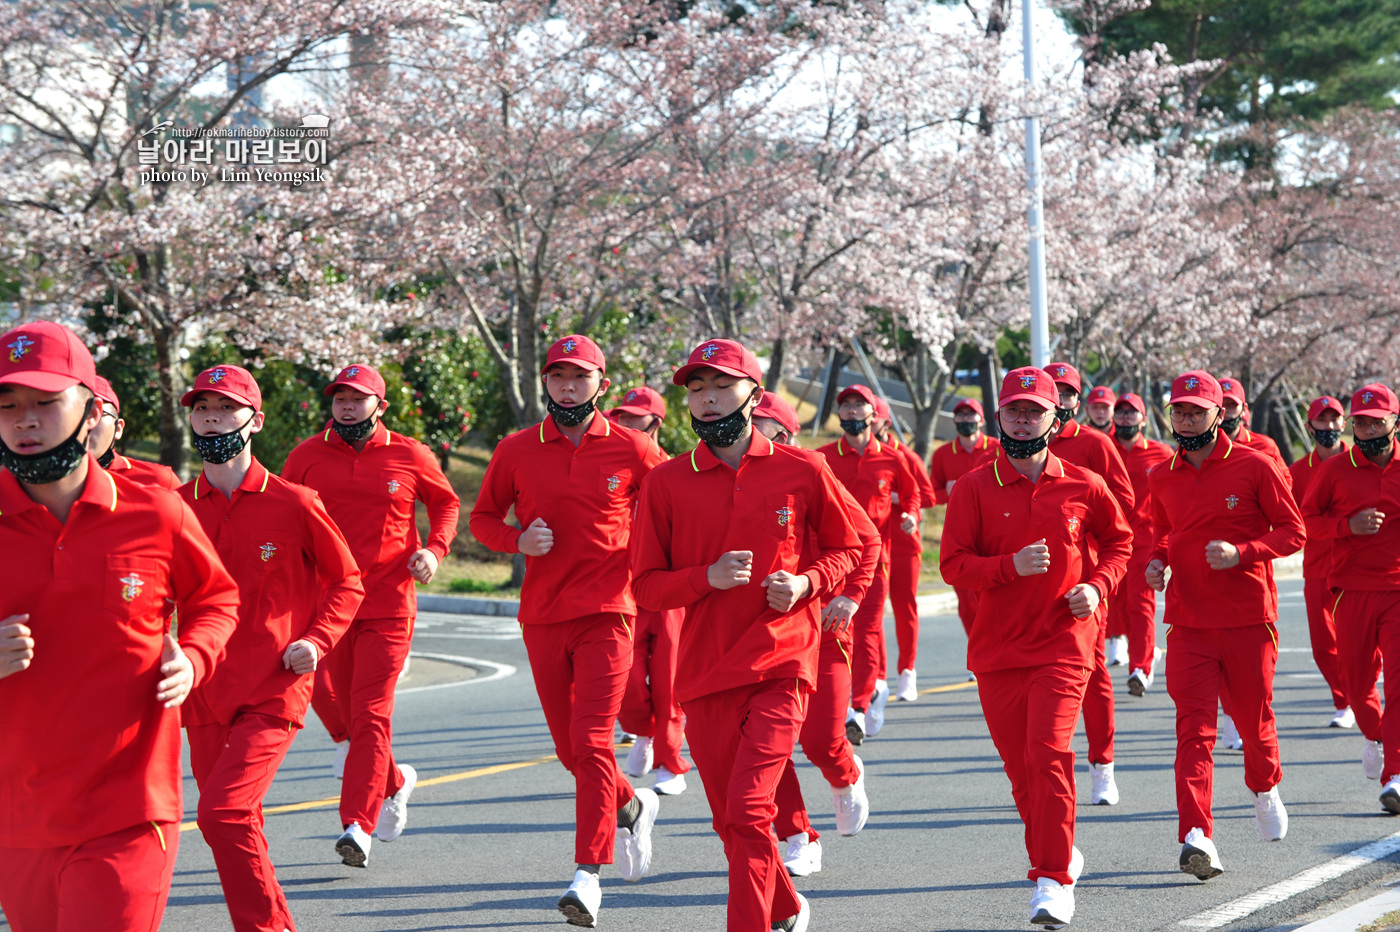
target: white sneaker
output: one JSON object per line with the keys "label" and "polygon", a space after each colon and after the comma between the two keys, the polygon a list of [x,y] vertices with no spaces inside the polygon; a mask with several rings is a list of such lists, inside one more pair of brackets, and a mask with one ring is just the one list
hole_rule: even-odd
{"label": "white sneaker", "polygon": [[900,670],[895,695],[896,700],[907,702],[916,701],[918,697],[917,682],[917,675],[914,669]]}
{"label": "white sneaker", "polygon": [[635,791],[635,796],[641,803],[641,810],[631,830],[619,828],[616,833],[618,853],[617,861],[623,880],[633,883],[640,881],[649,870],[652,854],[652,829],[659,813],[659,796],[650,788],[640,788]]}
{"label": "white sneaker", "polygon": [[1393,814],[1400,814],[1400,777],[1396,777],[1387,782],[1380,796],[1380,801],[1384,809]]}
{"label": "white sneaker", "polygon": [[871,737],[878,735],[884,724],[884,715],[890,692],[888,684],[883,678],[876,682],[875,690],[866,712],[866,736]]}
{"label": "white sneaker", "polygon": [[1181,871],[1192,875],[1204,881],[1224,873],[1214,842],[1199,828],[1193,828],[1187,835],[1180,854],[1179,863]]}
{"label": "white sneaker", "polygon": [[1030,905],[1030,923],[1056,930],[1063,928],[1071,922],[1074,914],[1074,884],[1065,885],[1046,877],[1041,877],[1037,881]]}
{"label": "white sneaker", "polygon": [[601,904],[601,889],[598,875],[581,869],[576,871],[573,881],[566,892],[559,900],[557,906],[560,913],[564,915],[568,924],[583,927],[595,928]]}
{"label": "white sneaker", "polygon": [[1119,794],[1114,776],[1114,763],[1096,764],[1089,762],[1089,768],[1092,780],[1091,799],[1091,805],[1116,805],[1119,801]]}
{"label": "white sneaker", "polygon": [[1328,727],[1333,728],[1350,729],[1355,727],[1355,717],[1350,706],[1337,710],[1328,723]]}
{"label": "white sneaker", "polygon": [[852,708],[848,708],[846,724],[846,732],[848,740],[853,746],[860,746],[866,734],[866,720],[864,712],[857,712]]}
{"label": "white sneaker", "polygon": [[1166,649],[1159,647],[1154,647],[1153,670],[1149,672],[1155,673],[1158,668],[1166,653]]}
{"label": "white sneaker", "polygon": [[1363,743],[1362,766],[1365,777],[1371,780],[1377,780],[1381,779],[1384,763],[1384,752],[1382,742],[1369,740],[1363,737]]}
{"label": "white sneaker", "polygon": [[396,680],[396,686],[401,683],[409,674],[411,665],[411,655],[405,655],[403,666]]}
{"label": "white sneaker", "polygon": [[805,877],[821,871],[822,852],[819,840],[810,840],[806,831],[787,837],[782,860],[785,867],[792,877]]}
{"label": "white sneaker", "polygon": [[1076,883],[1082,874],[1084,866],[1084,859],[1081,851],[1076,846],[1072,846],[1071,858],[1068,870],[1072,883]]}
{"label": "white sneaker", "polygon": [[865,787],[863,762],[859,756],[852,756],[859,773],[857,781],[851,786],[832,790],[832,795],[838,832],[844,836],[852,836],[860,832],[868,820],[869,802]]}
{"label": "white sneaker", "polygon": [[1223,722],[1221,732],[1222,742],[1226,749],[1239,751],[1243,749],[1243,741],[1231,717],[1222,713]]}
{"label": "white sneaker", "polygon": [[1134,668],[1127,680],[1127,690],[1133,697],[1142,697],[1151,687],[1154,677],[1151,671],[1144,672],[1141,668]]}
{"label": "white sneaker", "polygon": [[1126,636],[1117,636],[1106,640],[1106,662],[1108,666],[1119,666],[1128,664],[1128,640]]}
{"label": "white sneaker", "polygon": [[417,776],[415,768],[406,764],[398,765],[404,783],[397,793],[383,801],[375,834],[381,841],[390,842],[396,839],[403,831],[407,824],[409,799],[416,785]]}
{"label": "white sneaker", "polygon": [[345,766],[348,755],[350,740],[348,739],[336,743],[335,748],[335,757],[333,763],[333,774],[336,779],[343,779]]}
{"label": "white sneaker", "polygon": [[1276,786],[1267,792],[1255,794],[1256,824],[1262,837],[1267,841],[1280,841],[1286,836],[1288,827],[1288,815]]}
{"label": "white sneaker", "polygon": [[682,794],[687,789],[687,782],[684,774],[675,774],[663,766],[656,769],[656,779],[652,789],[657,794],[663,796],[676,796]]}
{"label": "white sneaker", "polygon": [[363,831],[358,823],[351,823],[344,831],[335,844],[336,853],[342,857],[342,863],[351,867],[366,868],[371,845],[371,837]]}
{"label": "white sneaker", "polygon": [[807,899],[801,894],[797,893],[800,911],[797,915],[779,922],[771,923],[772,932],[807,932],[810,921],[810,905]]}
{"label": "white sneaker", "polygon": [[653,749],[651,737],[637,736],[633,745],[626,759],[624,770],[627,775],[636,778],[642,777],[651,771],[653,767]]}

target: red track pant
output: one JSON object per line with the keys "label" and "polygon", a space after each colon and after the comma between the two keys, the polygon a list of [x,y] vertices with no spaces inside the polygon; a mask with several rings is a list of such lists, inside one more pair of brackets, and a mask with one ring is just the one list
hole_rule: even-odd
{"label": "red track pant", "polygon": [[775,794],[782,772],[789,763],[806,710],[807,698],[799,681],[784,678],[716,692],[684,703],[691,752],[701,775],[712,813],[714,829],[723,841],[730,871],[726,932],[768,932],[772,922],[785,920],[801,911],[792,881],[782,864],[772,827],[776,816]]}
{"label": "red track pant", "polygon": [[1169,629],[1166,661],[1167,689],[1176,706],[1177,748],[1175,767],[1180,842],[1193,827],[1213,837],[1212,797],[1214,772],[1212,751],[1217,732],[1217,703],[1228,686],[1230,714],[1243,740],[1245,785],[1255,793],[1266,792],[1282,780],[1276,725],[1272,704],[1272,689],[1277,656],[1277,633],[1273,623],[1231,628],[1195,628],[1174,626]]}
{"label": "red track pant", "polygon": [[882,566],[876,573],[853,619],[852,694],[852,707],[859,711],[864,711],[872,698],[877,681],[884,678],[885,650],[884,621],[885,603],[889,586],[888,566]]}
{"label": "red track pant", "polygon": [[1088,759],[1095,764],[1111,763],[1114,759],[1115,719],[1115,704],[1112,679],[1106,662],[1105,643],[1107,629],[1106,606],[1100,608],[1098,618],[1099,627],[1095,655],[1095,665],[1092,669],[1083,701],[1083,714],[1088,745]]}
{"label": "red track pant", "polygon": [[580,864],[613,864],[617,809],[628,804],[635,794],[617,765],[612,739],[633,656],[632,619],[616,613],[602,613],[555,624],[522,624],[523,636],[539,698],[561,764],[576,778],[576,862]]}
{"label": "red track pant", "polygon": [[[1385,756],[1382,784],[1400,773],[1400,591],[1371,591],[1347,590],[1337,594],[1334,604],[1339,666],[1346,696],[1350,701],[1359,728],[1368,740],[1383,742]],[[1383,714],[1376,686],[1383,665],[1385,670],[1385,703]]]}
{"label": "red track pant", "polygon": [[331,668],[329,663],[320,663],[316,669],[311,706],[334,742],[339,743],[349,739],[349,727],[341,713],[331,680]]}
{"label": "red track pant", "polygon": [[664,767],[675,774],[684,774],[692,768],[683,755],[684,717],[674,696],[674,682],[680,631],[685,615],[683,608],[660,612],[639,610],[630,672],[617,720],[625,732],[653,739],[653,761],[656,766]]}
{"label": "red track pant", "polygon": [[147,822],[76,845],[53,848],[0,848],[0,906],[13,932],[157,932],[166,907],[179,840],[179,824]]}
{"label": "red track pant", "polygon": [[[817,688],[809,698],[806,715],[798,735],[804,754],[822,773],[829,785],[836,789],[852,786],[859,777],[852,748],[845,734],[845,718],[850,699],[850,666],[846,647],[839,639],[822,640],[819,658]],[[790,759],[779,784],[776,796],[777,814],[774,828],[780,839],[805,831],[814,840],[819,836],[810,824],[794,766]]]}
{"label": "red track pant", "polygon": [[1134,549],[1130,559],[1126,574],[1109,600],[1109,637],[1127,635],[1129,648],[1128,671],[1138,669],[1150,673],[1155,662],[1156,636],[1156,593],[1146,584],[1145,571],[1151,552],[1150,546]]}
{"label": "red track pant", "polygon": [[[1304,579],[1304,598],[1308,621],[1310,640],[1314,661],[1330,690],[1335,709],[1343,709],[1349,704],[1346,695],[1345,681],[1339,665],[1338,636],[1333,611],[1336,595],[1328,587],[1324,579]],[[1374,677],[1370,693],[1374,695]]]}
{"label": "red track pant", "polygon": [[231,724],[187,725],[192,772],[199,787],[198,825],[214,856],[235,932],[282,932],[296,929],[290,910],[275,875],[263,829],[262,802],[296,734],[297,727],[283,719],[256,713],[239,714]]}
{"label": "red track pant", "polygon": [[1025,843],[1031,866],[1028,876],[1032,881],[1044,876],[1063,884],[1072,882],[1068,871],[1073,847],[1076,816],[1075,755],[1070,746],[1091,670],[1069,662],[1042,666],[985,672],[978,671],[978,693],[988,728],[1012,785],[1013,799],[1025,827]]}
{"label": "red track pant", "polygon": [[367,834],[375,828],[383,801],[402,788],[402,777],[391,751],[395,686],[410,648],[414,620],[407,618],[357,619],[326,659],[330,670],[331,685],[343,720],[348,723],[350,746],[345,766],[339,810],[342,827],[356,821]]}
{"label": "red track pant", "polygon": [[977,613],[978,595],[976,590],[954,587],[954,591],[957,597],[958,607],[958,615],[966,634],[970,636],[971,629]]}
{"label": "red track pant", "polygon": [[[897,673],[915,668],[917,653],[919,629],[919,617],[917,599],[922,560],[922,554],[911,544],[897,543],[894,546],[890,572],[889,596],[895,621],[896,638],[898,647]],[[897,539],[902,540],[908,535],[903,535]]]}

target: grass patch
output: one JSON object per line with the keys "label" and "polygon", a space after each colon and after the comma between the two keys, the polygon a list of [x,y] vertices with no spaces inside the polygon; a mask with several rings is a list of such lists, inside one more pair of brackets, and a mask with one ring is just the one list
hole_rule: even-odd
{"label": "grass patch", "polygon": [[1356,932],[1392,932],[1400,927],[1400,909],[1385,914],[1373,921],[1359,928]]}

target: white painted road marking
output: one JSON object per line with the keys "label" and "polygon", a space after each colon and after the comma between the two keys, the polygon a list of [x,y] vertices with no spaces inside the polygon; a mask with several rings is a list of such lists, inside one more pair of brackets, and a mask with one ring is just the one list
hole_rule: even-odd
{"label": "white painted road marking", "polygon": [[1358,868],[1364,867],[1400,850],[1400,832],[1391,835],[1297,874],[1281,882],[1268,886],[1230,902],[1179,921],[1177,926],[1194,929],[1214,929],[1223,927],[1255,912],[1336,879]]}
{"label": "white painted road marking", "polygon": [[500,680],[515,674],[518,670],[515,666],[488,660],[436,653],[411,651],[409,656],[441,661],[491,671],[487,675],[451,682],[396,690],[395,695],[399,696],[413,693],[459,687],[474,684],[482,684]]}

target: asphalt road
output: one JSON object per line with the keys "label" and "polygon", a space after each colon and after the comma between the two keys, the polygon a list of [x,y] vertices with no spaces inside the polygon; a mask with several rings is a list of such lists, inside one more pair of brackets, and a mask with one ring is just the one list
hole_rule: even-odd
{"label": "asphalt road", "polygon": [[[420,620],[415,650],[513,665],[519,671],[487,670],[464,682],[399,695],[394,752],[426,781],[413,797],[408,830],[393,844],[375,843],[366,871],[342,867],[332,848],[340,824],[331,805],[267,815],[267,831],[279,875],[301,930],[411,930],[564,928],[553,904],[572,878],[573,781],[555,761],[535,695],[517,626],[511,619],[431,615]],[[1290,833],[1283,843],[1265,844],[1256,831],[1239,753],[1217,752],[1216,839],[1227,873],[1205,884],[1178,872],[1173,777],[1173,711],[1160,674],[1154,691],[1141,700],[1127,696],[1119,667],[1117,770],[1122,802],[1114,807],[1090,807],[1080,734],[1078,842],[1086,857],[1074,927],[1119,930],[1185,929],[1181,923],[1400,830],[1377,804],[1378,785],[1361,776],[1359,734],[1325,728],[1331,706],[1308,649],[1300,580],[1282,581],[1281,658],[1275,693],[1284,765],[1282,794],[1291,814]],[[1028,884],[1021,826],[973,688],[963,688],[964,637],[954,616],[925,617],[919,659],[921,688],[954,687],[908,704],[891,704],[885,731],[862,746],[873,813],[865,830],[853,839],[836,835],[829,794],[817,770],[802,762],[799,772],[816,827],[824,834],[824,871],[797,883],[813,904],[812,930],[1027,930]],[[725,862],[698,779],[685,795],[663,800],[651,876],[631,886],[606,867],[600,928],[623,930],[723,929],[726,894]],[[197,830],[184,832],[165,930],[208,932],[230,926],[209,852]],[[338,793],[329,740],[314,718],[294,746],[268,798],[269,807],[323,800]],[[1398,858],[1377,861],[1227,925],[1226,930],[1292,928],[1299,916],[1400,871]],[[187,779],[186,812],[193,819],[197,791]]]}

